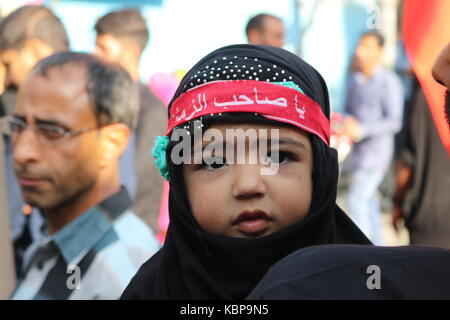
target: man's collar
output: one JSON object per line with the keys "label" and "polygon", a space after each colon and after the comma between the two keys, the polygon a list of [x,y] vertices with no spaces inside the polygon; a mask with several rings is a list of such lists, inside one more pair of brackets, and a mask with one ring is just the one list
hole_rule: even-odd
{"label": "man's collar", "polygon": [[114,220],[133,205],[130,197],[126,188],[122,186],[119,192],[101,202],[97,207],[112,221]]}
{"label": "man's collar", "polygon": [[67,263],[74,263],[74,260],[78,260],[97,244],[100,240],[112,227],[112,222],[115,220],[130,208],[132,203],[129,194],[123,186],[120,191],[101,202],[96,206],[89,209],[68,225],[54,235],[53,239]]}

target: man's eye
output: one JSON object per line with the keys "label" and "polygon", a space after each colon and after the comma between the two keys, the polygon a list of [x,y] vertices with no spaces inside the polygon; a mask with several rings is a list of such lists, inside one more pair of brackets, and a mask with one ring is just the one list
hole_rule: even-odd
{"label": "man's eye", "polygon": [[57,127],[45,126],[40,126],[38,129],[40,135],[44,136],[46,138],[51,140],[55,140],[63,137],[64,133],[64,129]]}

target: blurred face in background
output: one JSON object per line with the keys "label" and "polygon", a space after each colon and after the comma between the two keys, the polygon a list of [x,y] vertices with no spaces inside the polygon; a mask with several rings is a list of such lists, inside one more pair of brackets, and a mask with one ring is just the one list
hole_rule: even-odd
{"label": "blurred face in background", "polygon": [[115,38],[109,34],[98,34],[96,38],[96,44],[94,54],[111,63],[119,63],[123,54],[123,45]]}
{"label": "blurred face in background", "polygon": [[255,29],[250,31],[248,36],[250,44],[260,44],[269,45],[277,47],[283,47],[284,43],[284,26],[282,21],[278,19],[271,17],[265,17],[262,30]]}
{"label": "blurred face in background", "polygon": [[370,73],[378,66],[381,61],[382,55],[382,46],[378,43],[378,39],[374,36],[370,35],[365,35],[360,39],[357,47],[355,51],[353,65],[356,70],[359,70],[365,73]]}
{"label": "blurred face in background", "polygon": [[4,65],[5,69],[4,86],[6,88],[17,89],[22,83],[26,77],[28,73],[37,62],[35,58],[27,49],[23,48],[24,49],[10,49],[4,50],[0,52],[0,62]]}
{"label": "blurred face in background", "polygon": [[271,45],[277,47],[282,47],[284,44],[284,27],[283,22],[277,19],[271,17],[267,17],[264,22],[264,30],[262,33],[262,40],[264,44]]}
{"label": "blurred face in background", "polygon": [[19,49],[15,48],[11,48],[0,51],[0,63],[4,64],[5,70],[4,85],[5,89],[18,89],[22,84],[30,71],[38,61],[54,53],[54,51],[48,44],[37,38],[32,37],[25,40],[24,44]]}
{"label": "blurred face in background", "polygon": [[106,33],[104,34],[97,34],[94,54],[109,63],[115,64],[119,65],[129,72],[132,78],[137,81],[139,78],[139,62],[141,51],[137,44],[124,38],[118,38]]}

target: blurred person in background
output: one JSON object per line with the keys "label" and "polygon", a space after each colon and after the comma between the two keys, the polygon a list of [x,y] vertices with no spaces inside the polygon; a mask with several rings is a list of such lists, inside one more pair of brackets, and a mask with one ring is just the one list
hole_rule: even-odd
{"label": "blurred person in background", "polygon": [[[406,143],[401,151],[400,158],[397,164],[397,177],[396,190],[393,201],[394,205],[392,212],[392,221],[394,228],[398,228],[400,222],[403,218],[410,235],[411,244],[434,246],[450,249],[450,197],[448,196],[450,188],[450,179],[446,173],[450,172],[450,161],[448,153],[442,143],[422,88],[418,86],[412,105],[411,118],[407,127]],[[446,87],[445,105],[447,120],[449,120],[450,56],[450,45],[447,45],[436,60],[432,70],[435,80]]]}
{"label": "blurred person in background", "polygon": [[163,181],[156,168],[153,164],[153,159],[151,155],[151,149],[156,136],[165,134],[167,120],[166,109],[161,101],[144,85],[140,81],[139,67],[141,55],[149,40],[149,32],[146,21],[138,9],[125,9],[111,12],[100,18],[95,25],[96,35],[96,45],[95,54],[107,61],[121,65],[128,72],[139,88],[140,110],[135,135],[136,135],[134,164],[128,164],[135,169],[137,180],[137,187],[133,210],[150,225],[155,234],[159,233],[158,217],[163,186]]}
{"label": "blurred person in background", "polygon": [[279,18],[275,16],[268,14],[261,13],[255,16],[250,19],[247,24],[245,30],[247,38],[249,44],[258,44],[269,45],[277,47],[283,47],[285,40],[285,33],[283,21]]}
{"label": "blurred person in background", "polygon": [[7,119],[7,132],[13,141],[14,167],[25,201],[40,210],[46,220],[45,237],[32,243],[25,252],[23,279],[13,294],[12,299],[117,299],[141,264],[160,248],[149,227],[131,211],[131,199],[125,187],[121,186],[119,168],[119,158],[126,148],[139,111],[138,91],[134,83],[125,70],[105,63],[94,55],[62,51],[39,62],[30,73],[20,88],[14,114]]}
{"label": "blurred person in background", "polygon": [[[0,62],[5,68],[4,86],[5,90],[0,97],[0,115],[11,115],[16,103],[17,92],[28,73],[38,61],[56,52],[69,50],[69,41],[66,30],[58,17],[50,10],[42,6],[24,6],[15,10],[2,20],[0,27]],[[12,147],[6,136],[1,135],[5,141],[5,146],[0,151],[6,158],[5,181],[8,193],[12,239],[14,243],[14,247],[16,271],[18,275],[22,265],[22,259],[24,251],[31,242],[41,237],[41,228],[43,224],[43,220],[39,212],[26,206],[22,198],[16,178],[13,171]]]}
{"label": "blurred person in background", "polygon": [[380,207],[377,195],[377,190],[385,175],[392,160],[394,149],[394,135],[401,129],[403,108],[403,100],[402,85],[397,75],[381,66],[381,61],[384,43],[384,39],[382,35],[374,30],[363,34],[360,39],[354,55],[353,70],[348,81],[345,111],[349,116],[343,131],[354,141],[353,148],[348,160],[348,169],[350,173],[350,183],[347,198],[347,203],[350,216],[373,243],[382,246],[383,242],[380,216]]}
{"label": "blurred person in background", "polygon": [[400,155],[396,165],[396,188],[393,200],[392,219],[394,228],[399,229],[401,219],[404,219],[405,225],[408,230],[411,244],[420,245],[435,246],[450,249],[450,199],[449,195],[450,185],[450,179],[448,175],[450,171],[450,159],[440,139],[429,107],[422,89],[419,87],[414,97],[406,137],[406,142],[400,151]]}
{"label": "blurred person in background", "polygon": [[[40,60],[56,52],[69,50],[69,41],[66,30],[58,17],[48,8],[41,6],[24,6],[17,9],[7,16],[2,22],[0,26],[0,61],[5,67],[5,81],[4,85],[5,89],[12,91],[16,94],[19,87],[33,66]],[[15,102],[13,98],[10,104],[7,103],[2,105],[5,113],[10,114],[14,108]]]}

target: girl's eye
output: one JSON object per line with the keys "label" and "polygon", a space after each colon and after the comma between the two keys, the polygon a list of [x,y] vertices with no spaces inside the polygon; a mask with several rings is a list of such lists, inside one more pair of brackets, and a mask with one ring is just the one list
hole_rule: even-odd
{"label": "girl's eye", "polygon": [[202,165],[202,167],[209,171],[212,171],[217,170],[227,165],[225,159],[221,157],[211,157],[213,158],[209,158],[205,159]]}
{"label": "girl's eye", "polygon": [[280,151],[280,152],[270,154],[269,156],[265,157],[264,162],[265,164],[269,164],[272,163],[280,165],[285,164],[292,160],[293,158],[288,152],[284,152]]}

